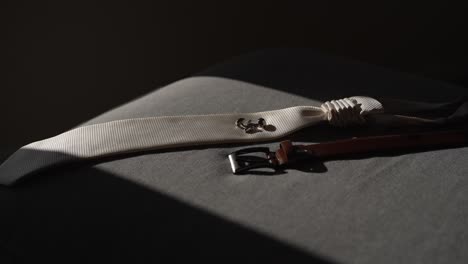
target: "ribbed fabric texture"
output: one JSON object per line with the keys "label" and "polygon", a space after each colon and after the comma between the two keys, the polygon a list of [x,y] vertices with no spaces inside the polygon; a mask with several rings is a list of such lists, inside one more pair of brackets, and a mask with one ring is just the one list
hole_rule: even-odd
{"label": "ribbed fabric texture", "polygon": [[[75,161],[95,159],[119,154],[171,148],[226,143],[236,143],[259,142],[281,138],[302,128],[327,120],[336,125],[343,126],[361,120],[360,115],[382,111],[382,105],[373,98],[365,97],[351,97],[349,98],[324,103],[321,108],[312,106],[300,106],[264,112],[187,116],[170,116],[121,120],[76,128],[51,138],[29,144],[19,149],[0,166],[0,184],[11,185],[23,177],[36,171],[61,164]],[[249,120],[265,119],[270,129],[248,134],[234,124],[240,117]]]}

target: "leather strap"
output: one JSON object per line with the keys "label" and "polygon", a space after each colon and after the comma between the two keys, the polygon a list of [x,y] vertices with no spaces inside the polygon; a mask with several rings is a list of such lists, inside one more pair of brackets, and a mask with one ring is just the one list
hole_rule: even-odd
{"label": "leather strap", "polygon": [[279,149],[275,151],[275,156],[277,160],[277,164],[284,166],[303,158],[307,156],[310,158],[325,159],[349,156],[359,154],[377,152],[409,150],[422,147],[427,148],[451,147],[463,145],[468,143],[468,129],[447,131],[418,133],[399,135],[393,135],[366,137],[341,140],[308,145],[293,145],[291,141],[281,141]]}

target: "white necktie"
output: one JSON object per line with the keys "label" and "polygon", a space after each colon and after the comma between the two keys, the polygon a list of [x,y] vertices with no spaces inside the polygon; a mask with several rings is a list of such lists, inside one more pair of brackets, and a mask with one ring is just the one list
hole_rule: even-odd
{"label": "white necktie", "polygon": [[[10,156],[0,167],[0,184],[11,185],[25,176],[37,171],[61,164],[77,161],[94,159],[127,153],[182,147],[226,143],[239,143],[258,142],[279,139],[300,129],[327,120],[332,124],[339,126],[345,126],[351,123],[363,123],[362,116],[372,113],[382,112],[382,105],[375,99],[362,96],[357,96],[324,103],[321,107],[307,106],[300,106],[263,112],[184,116],[173,116],[127,119],[80,127],[50,138],[32,143],[22,147]],[[266,124],[254,123],[260,119],[264,119]]]}

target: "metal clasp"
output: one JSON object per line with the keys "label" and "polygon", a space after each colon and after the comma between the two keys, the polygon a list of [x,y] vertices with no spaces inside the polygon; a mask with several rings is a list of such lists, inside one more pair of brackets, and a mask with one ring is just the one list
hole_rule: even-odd
{"label": "metal clasp", "polygon": [[253,123],[252,120],[248,120],[246,125],[244,122],[246,120],[243,118],[239,118],[235,123],[237,127],[242,129],[247,133],[251,134],[252,133],[258,132],[264,129],[266,126],[267,125],[265,119],[261,118],[260,117],[257,121],[257,123]]}
{"label": "metal clasp", "polygon": [[[248,148],[239,150],[232,153],[228,156],[231,166],[232,170],[234,174],[241,174],[248,171],[252,169],[263,168],[277,168],[278,164],[275,153],[270,151],[268,147],[255,147],[253,148]],[[264,155],[263,157],[248,154],[259,153]]]}

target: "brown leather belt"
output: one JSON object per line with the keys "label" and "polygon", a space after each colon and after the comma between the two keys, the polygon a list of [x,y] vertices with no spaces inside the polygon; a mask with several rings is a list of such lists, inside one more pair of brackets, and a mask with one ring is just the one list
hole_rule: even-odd
{"label": "brown leather belt", "polygon": [[[333,158],[348,157],[360,154],[366,154],[378,152],[399,151],[407,151],[424,148],[425,149],[435,149],[440,148],[462,146],[468,142],[468,129],[459,129],[457,130],[405,134],[363,137],[347,139],[321,143],[306,145],[294,145],[291,141],[287,140],[280,143],[280,147],[275,151],[271,151],[266,147],[247,148],[236,151],[229,155],[232,169],[234,174],[244,174],[260,168],[270,168],[275,169],[287,167],[292,164],[301,161],[313,159],[317,159],[324,160]],[[254,155],[260,153],[262,156]]]}

